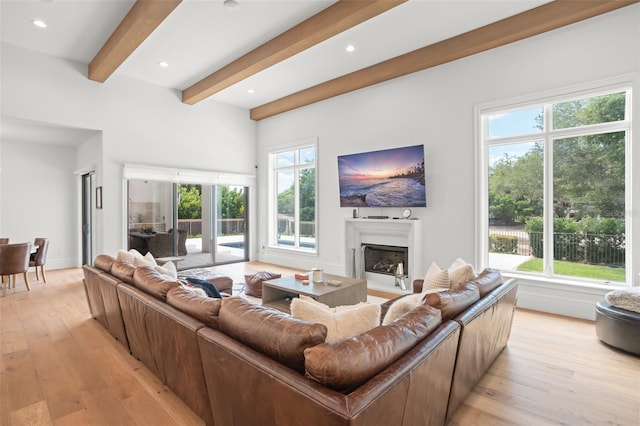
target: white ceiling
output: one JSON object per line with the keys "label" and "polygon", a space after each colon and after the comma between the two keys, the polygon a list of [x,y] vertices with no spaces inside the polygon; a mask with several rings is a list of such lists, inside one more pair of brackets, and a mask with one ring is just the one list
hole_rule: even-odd
{"label": "white ceiling", "polygon": [[[549,0],[411,0],[218,93],[208,99],[250,109],[320,83],[485,25],[541,5]],[[135,52],[116,70],[116,74],[130,77],[181,91],[225,65],[334,3],[327,0],[238,0],[240,7],[235,12],[225,8],[222,0],[184,0]],[[0,33],[2,41],[28,49],[86,64],[90,62],[132,6],[134,0],[0,0]],[[49,25],[45,30],[31,24],[31,19],[41,19]],[[349,43],[357,49],[350,54],[344,50]],[[162,68],[156,64],[160,61],[167,61],[170,67]],[[2,138],[6,134],[3,117]]]}

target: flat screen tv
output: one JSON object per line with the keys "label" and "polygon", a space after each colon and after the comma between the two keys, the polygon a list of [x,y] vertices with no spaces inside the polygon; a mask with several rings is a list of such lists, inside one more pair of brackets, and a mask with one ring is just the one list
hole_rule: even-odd
{"label": "flat screen tv", "polygon": [[426,207],[424,145],[404,147],[338,156],[338,166],[340,197],[340,207]]}

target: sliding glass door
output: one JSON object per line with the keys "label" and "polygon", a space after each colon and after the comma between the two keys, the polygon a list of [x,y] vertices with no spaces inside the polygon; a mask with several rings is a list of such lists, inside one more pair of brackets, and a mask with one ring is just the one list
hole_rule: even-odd
{"label": "sliding glass door", "polygon": [[216,222],[215,233],[215,250],[214,259],[217,264],[235,262],[249,260],[248,243],[247,210],[248,188],[240,186],[218,185],[215,188]]}
{"label": "sliding glass door", "polygon": [[143,254],[151,252],[155,258],[177,257],[178,269],[185,269],[210,266],[225,263],[244,261],[249,259],[248,251],[247,202],[248,188],[240,186],[216,185],[207,185],[136,180],[128,180],[128,248],[137,250]]}
{"label": "sliding glass door", "polygon": [[128,180],[128,249],[135,249],[144,255],[149,251],[157,258],[178,256],[174,235],[174,213],[176,204],[174,200],[174,185],[169,182],[163,182],[143,180]]}

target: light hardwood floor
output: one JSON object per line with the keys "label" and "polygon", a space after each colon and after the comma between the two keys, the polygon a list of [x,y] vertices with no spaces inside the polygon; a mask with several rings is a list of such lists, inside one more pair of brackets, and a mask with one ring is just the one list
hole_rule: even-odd
{"label": "light hardwood floor", "polygon": [[[202,421],[164,386],[143,366],[126,352],[89,314],[83,286],[81,268],[47,271],[48,284],[37,282],[31,272],[31,291],[27,292],[21,280],[0,301],[0,425],[199,425]],[[452,419],[449,425],[623,425],[636,426],[640,424],[640,359],[607,347],[596,340],[593,322],[521,310],[517,310],[509,344]],[[235,282],[242,282],[244,275],[262,270],[292,274],[293,270],[252,262],[215,267],[217,271],[231,276]]]}

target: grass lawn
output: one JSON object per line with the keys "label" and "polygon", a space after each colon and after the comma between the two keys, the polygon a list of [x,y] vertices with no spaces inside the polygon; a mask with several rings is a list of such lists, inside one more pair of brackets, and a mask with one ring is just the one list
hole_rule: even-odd
{"label": "grass lawn", "polygon": [[[554,260],[554,273],[557,275],[562,275],[574,277],[580,277],[610,281],[625,282],[625,268],[613,268],[604,266],[583,264],[578,263]],[[541,258],[532,258],[519,266],[517,270],[521,271],[542,272],[543,268],[543,262]]]}

